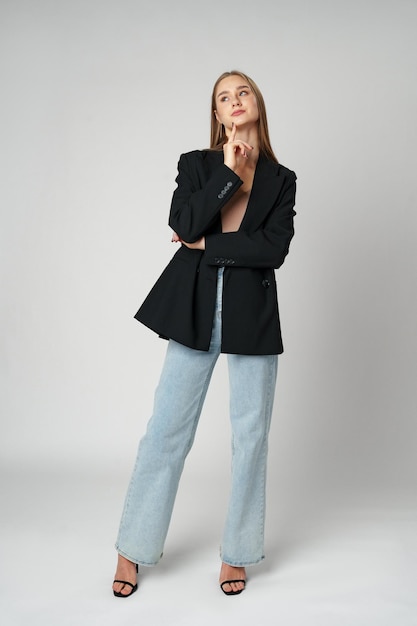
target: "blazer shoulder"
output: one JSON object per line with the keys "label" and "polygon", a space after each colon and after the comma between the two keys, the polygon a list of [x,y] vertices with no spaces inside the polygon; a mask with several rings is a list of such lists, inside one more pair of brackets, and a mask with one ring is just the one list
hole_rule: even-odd
{"label": "blazer shoulder", "polygon": [[207,149],[203,149],[201,150],[194,150],[183,153],[180,155],[179,162],[181,164],[185,163],[196,164],[200,163],[215,164],[223,162],[223,152]]}
{"label": "blazer shoulder", "polygon": [[197,150],[188,151],[180,154],[180,160],[182,160],[201,161],[206,159],[208,154],[214,152],[207,149],[202,149],[204,150],[195,149]]}
{"label": "blazer shoulder", "polygon": [[279,164],[278,167],[278,175],[291,179],[295,181],[297,178],[296,173],[292,170],[281,164]]}
{"label": "blazer shoulder", "polygon": [[195,150],[181,154],[178,164],[178,170],[180,174],[182,172],[189,176],[194,177],[201,183],[207,180],[223,163],[223,152],[220,153],[212,150]]}
{"label": "blazer shoulder", "polygon": [[191,150],[193,151],[189,151],[182,153],[181,152],[180,159],[188,160],[191,159],[191,160],[201,158],[204,151],[200,150]]}

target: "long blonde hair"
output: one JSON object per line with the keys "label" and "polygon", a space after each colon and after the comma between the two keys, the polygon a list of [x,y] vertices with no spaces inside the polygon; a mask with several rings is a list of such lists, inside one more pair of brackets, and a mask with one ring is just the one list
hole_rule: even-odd
{"label": "long blonde hair", "polygon": [[258,124],[259,144],[259,148],[260,154],[277,163],[279,163],[272,149],[270,141],[268,127],[265,104],[262,94],[255,82],[248,75],[236,70],[223,73],[216,81],[213,87],[211,109],[211,126],[210,149],[220,151],[228,139],[224,127],[217,119],[215,114],[216,106],[216,91],[219,84],[223,79],[232,76],[240,76],[249,86],[253,92],[256,98],[259,114]]}

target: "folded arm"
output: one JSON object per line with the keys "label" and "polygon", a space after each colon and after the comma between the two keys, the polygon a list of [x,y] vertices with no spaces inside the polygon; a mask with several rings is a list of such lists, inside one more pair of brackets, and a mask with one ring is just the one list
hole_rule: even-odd
{"label": "folded arm", "polygon": [[242,184],[242,180],[228,167],[222,163],[215,169],[210,178],[199,187],[197,182],[201,176],[196,167],[195,159],[191,159],[186,155],[181,155],[178,166],[177,187],[173,195],[169,219],[169,225],[178,235],[181,241],[192,243],[202,238],[218,217],[220,210]]}

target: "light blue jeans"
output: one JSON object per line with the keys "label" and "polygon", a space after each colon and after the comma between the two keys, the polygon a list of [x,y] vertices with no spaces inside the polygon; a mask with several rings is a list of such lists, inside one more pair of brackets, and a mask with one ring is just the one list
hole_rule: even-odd
{"label": "light blue jeans", "polygon": [[[117,551],[132,562],[144,565],[156,565],[162,554],[179,482],[185,459],[191,448],[210,379],[220,352],[223,268],[218,274],[216,310],[209,352],[195,350],[170,340],[160,380],[155,394],[154,411],[145,435],[140,442],[136,462],[127,493],[116,546]],[[277,373],[277,355],[256,356],[228,354],[230,390],[230,415],[232,430],[232,471],[230,499],[221,547],[221,561],[234,566],[249,566],[264,559],[265,488],[268,439]]]}

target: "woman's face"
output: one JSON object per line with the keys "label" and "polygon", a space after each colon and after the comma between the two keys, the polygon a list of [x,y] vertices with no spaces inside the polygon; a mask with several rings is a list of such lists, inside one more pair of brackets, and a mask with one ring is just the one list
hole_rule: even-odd
{"label": "woman's face", "polygon": [[215,102],[216,108],[214,112],[217,120],[224,125],[226,129],[231,130],[233,122],[238,127],[256,124],[259,118],[259,113],[256,98],[250,87],[242,77],[238,75],[232,75],[221,80],[217,87],[215,97]]}

